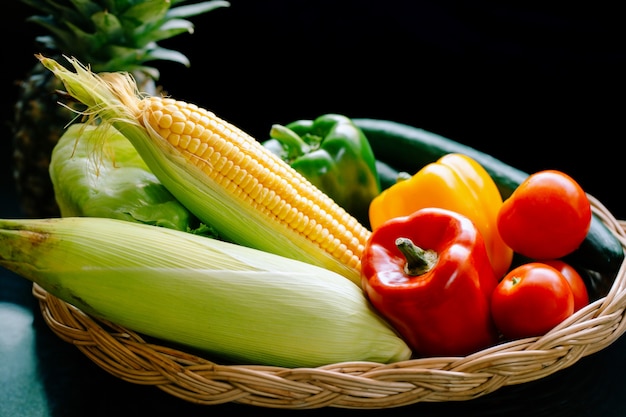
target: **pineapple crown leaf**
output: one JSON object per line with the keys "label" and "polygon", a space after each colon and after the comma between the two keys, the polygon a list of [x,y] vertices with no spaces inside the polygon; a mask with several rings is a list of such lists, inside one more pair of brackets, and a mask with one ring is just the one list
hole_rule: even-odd
{"label": "pineapple crown leaf", "polygon": [[144,45],[148,45],[153,42],[157,42],[161,40],[168,39],[182,33],[187,33],[192,34],[194,30],[194,25],[187,20],[178,19],[176,20],[171,20],[161,25],[159,29],[150,32],[140,33],[137,35],[138,42]]}
{"label": "pineapple crown leaf", "polygon": [[[160,47],[155,43],[185,33],[193,33],[194,25],[184,18],[201,14],[223,7],[230,7],[230,2],[221,0],[212,0],[183,5],[188,0],[153,0],[149,1],[129,0],[20,0],[24,3],[38,10],[41,14],[32,16],[27,20],[42,26],[50,33],[46,36],[38,36],[36,40],[50,51],[78,57],[81,61],[90,63],[97,71],[132,71],[136,68],[144,68],[144,62],[155,60],[166,60],[180,63],[189,67],[189,60],[182,53]],[[148,73],[158,74],[157,69]]]}
{"label": "pineapple crown leaf", "polygon": [[145,32],[157,27],[167,20],[167,12],[172,3],[165,1],[143,1],[132,6],[121,12],[115,13],[120,16],[120,19],[125,21],[129,27],[136,28],[140,28]]}
{"label": "pineapple crown leaf", "polygon": [[39,39],[49,42],[55,43],[55,39],[59,39],[58,43],[62,45],[66,44],[70,39],[70,37],[74,34],[68,33],[67,29],[59,27],[55,20],[52,16],[32,16],[27,19],[27,21],[35,23],[43,27],[49,31],[52,35],[45,36],[41,36],[36,38],[39,42]]}
{"label": "pineapple crown leaf", "polygon": [[168,19],[181,18],[186,18],[202,14],[216,9],[222,7],[229,7],[230,5],[229,1],[213,0],[183,6],[173,7],[168,10],[167,15]]}
{"label": "pineapple crown leaf", "polygon": [[147,73],[154,78],[158,79],[159,70],[145,71],[147,67],[140,64],[148,61],[159,60],[170,61],[179,63],[189,67],[190,65],[189,59],[183,54],[177,51],[161,47],[154,42],[150,48],[141,51],[141,56],[137,55],[137,51],[131,48],[126,48],[114,46],[108,48],[115,48],[110,54],[115,57],[112,61],[106,63],[106,65],[101,65],[93,64],[92,68],[94,72],[104,72],[109,71],[108,67],[120,68],[124,68],[128,71],[133,72],[139,69],[143,72]]}
{"label": "pineapple crown leaf", "polygon": [[146,61],[153,60],[162,60],[176,62],[188,67],[190,66],[190,61],[185,55],[178,51],[161,47],[157,47],[150,50],[146,57]]}

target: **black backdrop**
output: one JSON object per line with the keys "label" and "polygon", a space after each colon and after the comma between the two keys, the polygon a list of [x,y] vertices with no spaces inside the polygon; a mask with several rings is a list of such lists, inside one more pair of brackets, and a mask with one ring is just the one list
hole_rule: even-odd
{"label": "black backdrop", "polygon": [[[191,60],[191,68],[171,63],[159,63],[162,84],[173,97],[200,104],[259,138],[266,138],[271,125],[333,112],[350,116],[390,119],[424,128],[486,151],[528,172],[551,167],[567,171],[620,218],[626,217],[626,207],[621,202],[623,176],[621,166],[624,143],[623,121],[626,64],[625,29],[617,8],[604,8],[583,3],[562,8],[524,3],[429,1],[339,1],[232,0],[231,7],[192,18],[196,26],[195,34],[181,36],[162,44],[182,50]],[[9,118],[16,91],[14,81],[24,75],[38,50],[32,39],[41,29],[23,22],[30,10],[21,4],[5,15],[4,38],[21,45],[5,56],[4,99],[4,114]]]}
{"label": "black backdrop", "polygon": [[[486,151],[528,172],[545,168],[559,168],[575,176],[587,190],[606,204],[617,217],[626,219],[626,203],[622,203],[624,142],[623,121],[626,64],[625,31],[620,11],[584,3],[563,9],[522,3],[429,1],[266,1],[232,0],[232,6],[195,19],[196,31],[167,43],[190,56],[192,67],[161,63],[161,82],[173,96],[205,106],[259,138],[265,138],[271,125],[336,111],[354,117],[384,118],[419,126]],[[0,369],[15,373],[1,376],[11,383],[0,391],[1,405],[18,415],[40,414],[37,387],[44,385],[49,415],[118,415],[131,413],[147,415],[220,415],[242,410],[249,415],[293,415],[288,411],[229,405],[210,407],[191,405],[153,388],[130,384],[107,374],[49,331],[42,320],[28,283],[18,277],[4,276],[0,290],[0,300],[27,306],[35,321],[23,327],[37,337],[22,340],[24,353],[34,352],[33,363],[7,363],[0,358]],[[393,410],[397,415],[448,415],[460,412],[466,415],[624,416],[625,338],[617,343],[567,369],[536,382],[503,388],[492,395],[469,402],[425,404]],[[17,90],[15,83],[35,61],[33,54],[38,51],[32,39],[41,30],[23,21],[30,11],[18,1],[0,15],[4,50],[0,184],[3,191],[1,204],[11,197],[9,124]],[[305,415],[388,415],[390,411],[330,410],[298,411]]]}

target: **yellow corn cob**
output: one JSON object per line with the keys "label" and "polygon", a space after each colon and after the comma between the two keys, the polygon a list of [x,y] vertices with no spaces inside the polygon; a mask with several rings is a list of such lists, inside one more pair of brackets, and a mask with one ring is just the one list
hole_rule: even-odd
{"label": "yellow corn cob", "polygon": [[124,73],[94,74],[74,60],[70,60],[76,72],[71,72],[53,60],[39,56],[42,63],[63,81],[70,95],[87,105],[94,114],[111,123],[130,140],[155,175],[176,198],[201,220],[217,229],[221,236],[236,243],[317,265],[337,272],[360,285],[360,259],[364,246],[372,233],[300,174],[246,133],[207,110],[192,104],[169,98],[140,96],[132,79]]}
{"label": "yellow corn cob", "polygon": [[230,193],[234,199],[239,199],[267,217],[268,221],[275,222],[306,237],[315,242],[323,249],[350,267],[359,268],[363,245],[370,233],[344,210],[296,171],[250,136],[206,110],[190,103],[162,97],[147,97],[138,104],[142,110],[141,123],[158,139],[162,138],[172,145],[191,162],[200,168],[210,180],[218,184]]}
{"label": "yellow corn cob", "polygon": [[391,362],[409,359],[411,351],[387,323],[371,309],[361,289],[336,273],[308,264],[242,246],[167,228],[107,218],[67,217],[55,219],[0,219],[0,265],[40,285],[52,294],[93,316],[103,318],[141,333],[208,352],[236,362],[293,367],[319,366],[336,362],[366,360],[380,362]]}

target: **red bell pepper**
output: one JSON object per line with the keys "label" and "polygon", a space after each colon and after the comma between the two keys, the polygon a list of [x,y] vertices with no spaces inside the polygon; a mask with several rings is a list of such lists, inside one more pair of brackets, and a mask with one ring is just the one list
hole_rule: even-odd
{"label": "red bell pepper", "polygon": [[372,304],[396,329],[418,356],[453,356],[470,354],[497,342],[497,334],[490,312],[490,300],[492,292],[498,283],[490,263],[482,236],[472,221],[460,213],[438,208],[423,208],[410,215],[388,220],[372,233],[362,256],[362,282],[365,292]]}

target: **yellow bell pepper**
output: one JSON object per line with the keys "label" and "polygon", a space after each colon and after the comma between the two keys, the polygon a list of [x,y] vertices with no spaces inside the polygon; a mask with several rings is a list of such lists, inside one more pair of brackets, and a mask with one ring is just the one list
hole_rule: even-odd
{"label": "yellow bell pepper", "polygon": [[369,214],[371,227],[374,231],[382,224],[392,218],[406,216],[420,209],[428,207],[438,207],[454,211],[464,215],[472,220],[483,237],[494,272],[499,280],[507,272],[512,263],[513,251],[503,241],[497,229],[496,218],[503,201],[495,183],[485,169],[477,162],[468,156],[456,153],[452,153],[444,156],[437,161],[425,166],[408,179],[401,180],[374,198],[370,205]]}

